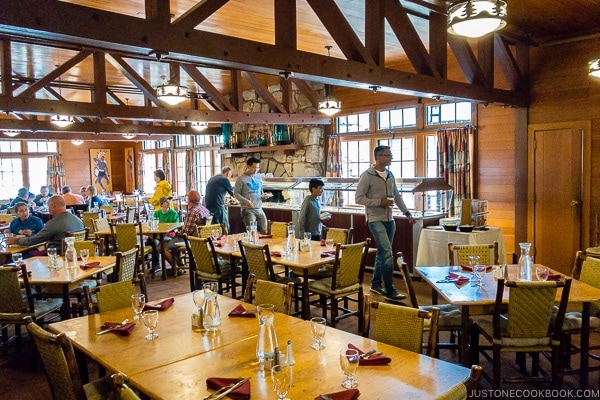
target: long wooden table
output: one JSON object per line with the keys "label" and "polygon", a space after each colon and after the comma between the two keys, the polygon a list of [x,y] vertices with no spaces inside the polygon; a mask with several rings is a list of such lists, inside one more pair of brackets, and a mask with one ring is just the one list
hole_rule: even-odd
{"label": "long wooden table", "polygon": [[88,263],[100,262],[99,266],[84,270],[79,267],[71,271],[64,267],[57,271],[50,271],[48,267],[48,257],[35,257],[24,260],[28,271],[32,272],[29,281],[31,285],[37,285],[42,286],[43,290],[50,293],[61,294],[63,299],[61,311],[61,316],[62,320],[70,318],[70,291],[78,287],[83,280],[90,279],[95,275],[101,272],[104,272],[115,267],[116,261],[114,256],[90,256]]}
{"label": "long wooden table", "polygon": [[46,242],[39,243],[34,245],[25,246],[15,245],[6,245],[3,240],[0,245],[0,263],[5,263],[12,262],[12,255],[16,253],[24,253],[28,251],[39,247],[43,247],[46,243]]}
{"label": "long wooden table", "polygon": [[[493,313],[495,301],[497,285],[491,273],[487,273],[484,278],[485,286],[479,287],[471,282],[458,286],[453,283],[442,282],[450,271],[456,272],[452,266],[415,267],[415,269],[432,287],[432,303],[437,305],[438,293],[447,302],[459,306],[461,310],[461,331],[460,354],[462,365],[469,366],[472,360],[468,360],[469,334],[469,319],[471,315],[484,315]],[[581,346],[580,377],[580,385],[583,390],[588,387],[588,379],[589,319],[591,302],[600,301],[600,290],[577,280],[573,279],[569,296],[569,305],[582,304],[582,323]],[[516,280],[518,273],[518,265],[508,265],[509,279]],[[509,290],[505,290],[503,300],[508,303]],[[556,301],[560,301],[561,290],[558,289]],[[470,272],[457,272],[465,276],[470,276]],[[534,270],[537,265],[533,265]]]}
{"label": "long wooden table", "polygon": [[[176,230],[184,225],[180,222],[175,223],[159,223],[158,228],[156,229],[150,229],[147,224],[142,224],[142,229],[141,234],[159,240],[160,247],[159,252],[161,252],[164,245],[164,236],[168,233]],[[95,235],[104,237],[105,239],[106,252],[108,255],[109,245],[109,240],[113,235],[111,229],[103,229],[95,232]],[[166,261],[164,257],[161,257],[162,279],[166,280]],[[143,249],[144,242],[139,244]],[[177,266],[173,266],[174,272]]]}
{"label": "long wooden table", "polygon": [[[75,348],[112,371],[124,372],[132,385],[153,399],[198,399],[210,393],[205,384],[208,377],[251,377],[251,397],[258,399],[274,398],[274,392],[269,374],[259,371],[255,353],[258,333],[258,319],[228,317],[228,312],[241,302],[224,296],[218,296],[222,322],[220,330],[216,332],[194,331],[191,326],[191,314],[195,308],[190,294],[175,297],[175,303],[167,310],[159,313],[158,338],[153,341],[145,340],[146,329],[138,324],[130,336],[119,336],[115,334],[95,335],[105,321],[120,321],[133,316],[133,310],[127,308],[49,324],[49,329],[56,333],[65,332],[72,340]],[[311,399],[322,393],[341,391],[340,383],[344,377],[339,364],[339,351],[351,343],[366,351],[373,348],[382,351],[393,360],[389,366],[360,366],[357,375],[362,399],[415,398],[434,398],[465,379],[471,373],[467,368],[407,351],[336,329],[328,328],[324,340],[327,347],[319,352],[309,347],[313,340],[309,322],[276,312],[274,324],[283,352],[288,339],[292,340],[296,364],[294,368],[294,384],[289,393],[290,398]],[[254,307],[244,303],[246,308]]]}

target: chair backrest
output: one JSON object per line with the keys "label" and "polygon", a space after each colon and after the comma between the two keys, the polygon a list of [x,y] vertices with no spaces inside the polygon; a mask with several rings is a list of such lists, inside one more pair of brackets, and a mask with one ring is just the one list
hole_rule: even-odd
{"label": "chair backrest", "polygon": [[254,304],[275,304],[275,311],[290,315],[292,311],[292,297],[294,286],[293,282],[289,282],[285,284],[262,280],[258,280],[254,274],[249,274],[244,295],[244,301],[248,303],[253,303],[252,298],[253,289],[255,291],[254,298]]}
{"label": "chair backrest", "polygon": [[[87,229],[84,229],[86,230],[71,232],[67,232],[66,237],[71,237],[75,238],[75,242],[85,241],[87,238]],[[62,250],[61,254],[65,254],[66,244],[65,238],[63,238],[62,243]]]}
{"label": "chair backrest", "polygon": [[[6,267],[0,268],[0,320],[4,320],[15,314],[14,318],[22,318],[21,314],[29,308],[33,308],[33,300],[29,301],[29,304],[24,303],[21,288],[21,284],[19,280],[19,272],[24,273],[22,267]],[[25,272],[24,282],[26,290],[29,286],[29,293],[28,298],[30,297],[31,291],[27,277]]]}
{"label": "chair backrest", "polygon": [[[506,281],[498,278],[496,299],[493,318],[494,340],[505,341],[509,339],[516,339],[515,345],[519,345],[521,339],[548,338],[548,345],[551,338],[559,340],[562,334],[562,329],[550,329],[550,324],[555,327],[562,327],[570,290],[572,279],[567,277],[564,281]],[[503,297],[505,286],[509,288],[508,315],[508,321],[506,329],[502,329]],[[554,311],[556,292],[558,287],[563,287],[558,312]],[[522,345],[530,345],[527,341]]]}
{"label": "chair backrest", "polygon": [[106,230],[110,229],[110,224],[107,218],[96,218],[98,219],[94,219],[93,222],[95,228],[94,232],[101,230]]}
{"label": "chair backrest", "polygon": [[335,243],[348,244],[352,243],[353,233],[353,228],[344,229],[340,228],[334,228],[326,227],[325,229],[324,227],[325,239],[333,239]]}
{"label": "chair backrest", "polygon": [[129,250],[120,252],[116,252],[116,260],[115,281],[121,281],[132,280],[135,276],[139,253],[138,247],[133,247],[135,248]]}
{"label": "chair backrest", "polygon": [[126,206],[132,207],[136,207],[137,205],[137,196],[133,195],[125,195],[124,200]]}
{"label": "chair backrest", "polygon": [[70,341],[63,332],[57,335],[46,331],[29,319],[27,322],[27,328],[29,335],[33,340],[44,366],[52,394],[54,399],[69,400],[83,400],[87,398],[83,388],[83,384],[78,370],[77,363],[72,345]]}
{"label": "chair backrest", "polygon": [[208,225],[205,225],[198,227],[199,233],[199,237],[203,238],[207,238],[211,237],[212,233],[213,230],[217,230],[220,232],[219,237],[221,235],[222,229],[220,224],[212,224]]}
{"label": "chair backrest", "polygon": [[288,223],[286,222],[270,221],[269,219],[268,224],[269,233],[275,238],[286,238],[288,233]]}
{"label": "chair backrest", "polygon": [[248,273],[255,274],[256,278],[258,279],[270,281],[275,281],[275,275],[270,256],[269,247],[267,244],[263,245],[246,243],[240,241],[239,244],[241,254],[246,266]]}
{"label": "chair backrest", "polygon": [[195,288],[195,275],[200,274],[205,277],[213,277],[214,281],[220,277],[221,273],[214,246],[211,238],[206,238],[188,237],[187,235],[183,235],[184,241],[189,255],[190,269],[190,278],[192,283],[192,287]]}
{"label": "chair backrest", "polygon": [[341,245],[340,243],[336,244],[336,253],[332,273],[332,289],[337,290],[358,284],[362,284],[364,274],[365,264],[368,248],[369,238],[365,241],[354,244]]}
{"label": "chair backrest", "polygon": [[134,223],[135,224],[111,224],[110,227],[114,238],[116,242],[116,250],[121,251],[125,251],[129,250],[138,246],[138,236],[141,235],[141,227]]}
{"label": "chair backrest", "polygon": [[597,288],[600,288],[600,259],[595,257],[590,256],[581,251],[577,251],[576,257],[572,273],[573,278],[581,281]]}
{"label": "chair backrest", "polygon": [[14,215],[10,214],[0,214],[0,222],[6,223],[10,223],[15,217]]}
{"label": "chair backrest", "polygon": [[398,252],[396,260],[405,284],[409,298],[411,302],[411,306],[414,308],[419,308],[418,302],[415,289],[413,283],[411,275],[408,268],[408,264],[403,261],[402,252]]}
{"label": "chair backrest", "polygon": [[368,337],[370,325],[370,309],[376,309],[376,324],[373,339],[379,341],[414,352],[421,353],[423,345],[423,333],[425,324],[425,320],[429,320],[429,331],[426,354],[431,357],[434,357],[437,338],[438,324],[440,309],[432,306],[431,311],[426,311],[404,306],[386,303],[372,302],[369,295],[365,295],[365,303],[364,307],[365,319],[365,329],[363,336]]}
{"label": "chair backrest", "polygon": [[472,255],[480,257],[479,262],[486,265],[498,265],[499,263],[498,243],[488,244],[464,245],[453,244],[452,242],[448,242],[449,261],[449,265],[468,265],[469,261],[468,257]]}
{"label": "chair backrest", "polygon": [[478,386],[479,381],[483,373],[483,367],[479,365],[472,365],[470,375],[464,380],[460,383],[454,386],[448,390],[444,393],[436,397],[435,400],[460,400],[467,399]]}
{"label": "chair backrest", "polygon": [[137,207],[126,206],[126,218],[125,222],[131,224],[136,222],[136,216],[138,209]]}
{"label": "chair backrest", "polygon": [[[98,312],[102,312],[122,308],[126,308],[131,306],[131,295],[137,294],[136,282],[139,286],[139,292],[146,296],[146,301],[149,301],[148,296],[146,283],[144,273],[138,273],[135,280],[126,280],[119,282],[111,283],[98,286],[91,288],[87,286],[83,287],[85,307],[89,315]],[[95,296],[95,302],[92,300]]]}
{"label": "chair backrest", "polygon": [[81,217],[85,228],[90,232],[95,232],[96,230],[95,225],[93,221],[96,219],[100,218],[100,213],[98,212],[83,212]]}
{"label": "chair backrest", "polygon": [[76,241],[74,244],[75,249],[78,255],[79,253],[80,255],[80,250],[84,248],[89,250],[89,254],[90,256],[94,256],[99,253],[98,252],[98,243],[95,241],[89,240],[86,240],[82,241]]}

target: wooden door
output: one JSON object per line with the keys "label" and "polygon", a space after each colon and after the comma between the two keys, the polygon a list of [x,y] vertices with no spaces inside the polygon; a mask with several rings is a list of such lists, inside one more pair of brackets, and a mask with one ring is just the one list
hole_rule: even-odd
{"label": "wooden door", "polygon": [[577,127],[550,127],[541,129],[530,129],[529,140],[530,145],[529,220],[528,238],[533,244],[532,252],[535,257],[535,263],[543,264],[564,273],[570,274],[576,251],[584,248],[582,215],[582,206],[584,197],[584,155],[582,143],[584,142],[584,129]]}

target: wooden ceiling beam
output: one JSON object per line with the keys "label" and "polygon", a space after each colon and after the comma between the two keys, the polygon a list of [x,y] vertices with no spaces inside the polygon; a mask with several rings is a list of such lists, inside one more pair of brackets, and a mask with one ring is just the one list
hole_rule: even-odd
{"label": "wooden ceiling beam", "polygon": [[183,31],[191,31],[197,26],[226,4],[230,0],[205,0],[196,4],[177,19],[173,21],[172,25],[177,29]]}
{"label": "wooden ceiling beam", "polygon": [[376,65],[381,66],[385,66],[385,21],[384,6],[385,0],[366,0],[365,5],[365,46],[371,55]]}
{"label": "wooden ceiling beam", "polygon": [[275,44],[278,46],[293,49],[297,49],[297,19],[296,0],[278,0],[274,2],[275,37]]}
{"label": "wooden ceiling beam", "polygon": [[0,41],[1,63],[1,75],[3,79],[1,80],[2,93],[9,96],[13,97],[13,91],[12,86],[13,80],[12,61],[11,40],[3,37]]}
{"label": "wooden ceiling beam", "polygon": [[512,53],[506,40],[501,35],[494,35],[494,52],[503,73],[508,82],[511,89],[516,90],[523,87],[525,80]]}
{"label": "wooden ceiling beam", "polygon": [[162,104],[156,96],[156,90],[150,86],[133,68],[118,55],[114,54],[108,54],[107,61],[112,65],[126,77],[130,80],[130,82],[140,90],[141,90],[145,97],[160,107]]}
{"label": "wooden ceiling beam", "polygon": [[448,35],[448,42],[468,82],[477,85],[484,85],[485,80],[483,72],[469,44],[465,39],[459,38],[453,35]]}
{"label": "wooden ceiling beam", "polygon": [[311,103],[313,107],[317,109],[320,98],[317,92],[311,88],[307,82],[302,80],[290,78],[290,80]]}
{"label": "wooden ceiling beam", "polygon": [[105,53],[101,52],[95,52],[93,56],[93,60],[94,86],[92,93],[92,102],[102,104],[106,103],[107,99],[106,67],[106,62]]}
{"label": "wooden ceiling beam", "polygon": [[180,65],[195,83],[196,82],[209,97],[211,102],[214,103],[214,107],[222,111],[236,111],[236,109],[200,71],[193,65],[184,63]]}
{"label": "wooden ceiling beam", "polygon": [[71,102],[37,99],[27,99],[23,100],[0,95],[0,112],[14,112],[35,115],[48,115],[59,114],[93,118],[114,118],[122,120],[137,120],[149,122],[178,121],[203,121],[211,123],[232,123],[236,122],[245,123],[278,124],[301,125],[307,124],[324,125],[331,123],[331,119],[321,114],[257,113],[248,112],[196,110],[176,108],[145,106],[125,106],[109,104],[99,104],[80,102]]}
{"label": "wooden ceiling beam", "polygon": [[271,111],[281,113],[285,113],[287,112],[283,106],[273,95],[268,89],[260,84],[258,80],[253,73],[244,71],[242,71],[242,76],[251,86],[259,97],[261,97],[269,107]]}

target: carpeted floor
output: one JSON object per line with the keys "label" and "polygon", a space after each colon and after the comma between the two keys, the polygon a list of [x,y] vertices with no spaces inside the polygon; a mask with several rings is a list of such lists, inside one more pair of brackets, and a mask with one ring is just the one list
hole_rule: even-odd
{"label": "carpeted floor", "polygon": [[[43,400],[52,399],[41,364],[36,364],[32,346],[25,334],[20,348],[12,345],[0,347],[0,399],[7,400],[11,399],[28,400]],[[155,279],[148,279],[148,291],[150,299],[157,299],[189,292],[189,277],[187,273],[180,276],[163,281],[158,274]],[[426,283],[415,280],[414,284],[417,292],[419,303],[423,305],[431,303],[431,289]],[[503,375],[514,376],[520,374],[514,363],[514,355],[509,354],[504,361]],[[338,322],[338,328],[357,334],[357,318],[349,318]],[[567,390],[574,390],[578,388],[580,382],[576,376],[566,376],[563,387]],[[440,358],[452,362],[457,362],[458,358],[456,352],[452,350],[441,350]],[[589,375],[590,388],[599,390],[599,372],[594,372]],[[543,384],[537,385],[522,384],[513,386],[516,388],[533,390],[540,389],[546,389],[550,386]],[[403,282],[397,279],[396,286],[400,291],[405,292]],[[480,386],[484,389],[489,389],[491,385],[483,378]],[[97,368],[90,362],[91,378],[95,376]],[[491,367],[482,357],[481,361],[486,371],[490,371]],[[543,357],[540,364],[549,371],[549,363]],[[368,286],[370,275],[366,274],[365,293],[369,293]],[[597,334],[592,334],[592,341],[600,343],[600,339]],[[381,300],[380,296],[374,295],[374,299]],[[313,314],[318,315],[319,310],[314,310]],[[486,397],[492,397],[489,393]]]}

